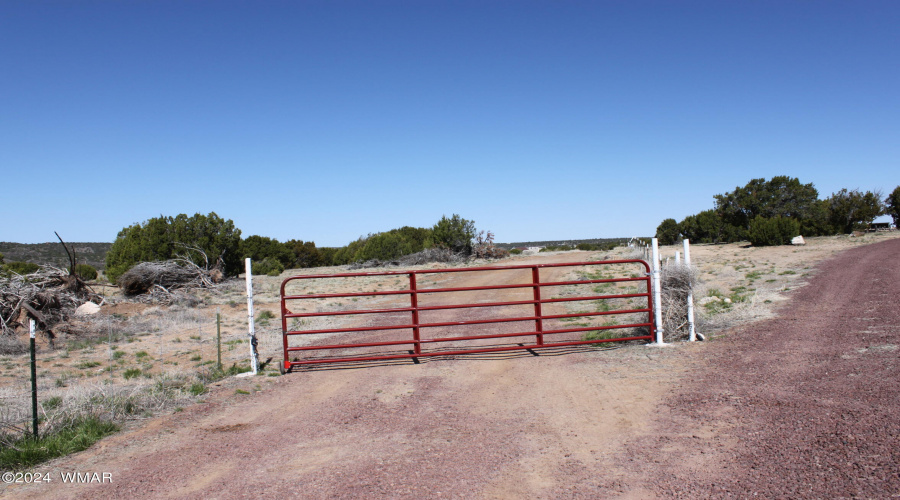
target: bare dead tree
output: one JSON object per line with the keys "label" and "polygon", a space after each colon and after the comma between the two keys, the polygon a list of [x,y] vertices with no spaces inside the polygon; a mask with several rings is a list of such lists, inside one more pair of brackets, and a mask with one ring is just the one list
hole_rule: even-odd
{"label": "bare dead tree", "polygon": [[75,275],[76,260],[75,250],[73,246],[71,254],[68,247],[59,235],[58,232],[54,231],[55,236],[56,235],[64,249],[68,257],[69,263],[69,275]]}

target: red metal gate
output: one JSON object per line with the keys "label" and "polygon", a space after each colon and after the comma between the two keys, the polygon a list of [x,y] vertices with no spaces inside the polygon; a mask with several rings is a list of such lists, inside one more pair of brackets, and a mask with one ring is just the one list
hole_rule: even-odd
{"label": "red metal gate", "polygon": [[[282,372],[299,365],[387,360],[509,351],[631,340],[652,340],[654,333],[649,265],[643,260],[613,260],[589,262],[311,275],[288,277],[281,284],[281,310],[284,354]],[[354,292],[322,293],[343,280],[356,280]],[[453,286],[452,281],[462,273],[477,283],[473,286]],[[496,301],[496,294],[514,295],[525,295],[510,300]],[[637,270],[624,277],[628,266]],[[542,280],[541,270],[553,275]],[[570,310],[585,305],[593,310]],[[620,323],[608,320],[617,316],[624,320]],[[595,324],[600,318],[608,318],[604,324]],[[622,336],[611,335],[618,330]]]}

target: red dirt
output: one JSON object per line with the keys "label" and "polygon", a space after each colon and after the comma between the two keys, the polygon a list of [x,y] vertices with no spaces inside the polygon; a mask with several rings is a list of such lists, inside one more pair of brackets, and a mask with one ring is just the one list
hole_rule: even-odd
{"label": "red dirt", "polygon": [[776,318],[737,329],[706,351],[703,362],[692,369],[695,378],[665,402],[654,435],[637,439],[627,445],[621,455],[648,462],[644,482],[661,496],[696,497],[825,498],[900,498],[900,312],[897,307],[900,294],[900,241],[892,240],[847,251],[836,258],[822,263],[808,285],[798,290]]}
{"label": "red dirt", "polygon": [[[806,287],[799,289],[777,318],[737,329],[712,342],[663,348],[643,346],[609,350],[575,349],[532,356],[527,353],[478,356],[349,370],[314,370],[278,378],[230,380],[206,403],[151,421],[143,427],[107,438],[89,450],[38,468],[56,474],[54,483],[9,487],[1,494],[21,498],[114,498],[137,497],[218,498],[407,498],[416,497],[485,498],[822,497],[888,497],[900,491],[900,388],[897,384],[900,335],[896,297],[900,296],[900,239],[853,249],[821,265]],[[111,472],[112,484],[63,485],[58,472]],[[252,390],[250,395],[232,394],[236,386]]]}

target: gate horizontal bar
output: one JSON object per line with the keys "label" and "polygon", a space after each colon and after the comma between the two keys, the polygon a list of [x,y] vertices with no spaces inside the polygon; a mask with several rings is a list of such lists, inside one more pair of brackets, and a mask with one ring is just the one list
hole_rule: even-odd
{"label": "gate horizontal bar", "polygon": [[[347,349],[359,347],[372,347],[398,345],[406,345],[436,343],[473,340],[484,340],[488,339],[518,337],[535,335],[534,331],[513,333],[455,337],[449,337],[430,339],[423,339],[417,342],[413,340],[399,341],[375,342],[347,344],[341,344],[317,346],[309,346],[289,347],[288,351],[292,352],[297,351],[325,350],[336,349]],[[597,327],[544,331],[543,334],[550,334],[565,333],[583,331],[591,331],[623,328],[619,326],[612,327],[610,326],[597,326]],[[625,325],[631,327],[644,327],[651,326],[651,323],[639,323],[641,324]],[[543,344],[546,346],[553,346],[559,343],[550,343]],[[617,341],[620,339],[607,339]],[[650,335],[642,337],[650,338]]]}
{"label": "gate horizontal bar", "polygon": [[351,362],[376,361],[417,358],[421,357],[450,356],[520,350],[540,349],[550,347],[561,347],[625,341],[642,340],[652,340],[653,336],[635,336],[623,338],[564,342],[537,345],[539,344],[502,347],[448,351],[424,352],[417,354],[402,354],[378,356],[349,357],[337,358],[312,359],[301,361],[285,362],[290,366],[310,365],[315,364]]}
{"label": "gate horizontal bar", "polygon": [[395,325],[384,325],[369,327],[362,327],[300,331],[289,331],[283,332],[287,335],[301,335],[363,331],[392,330],[417,327],[421,328],[474,325],[482,324],[505,323],[532,321],[539,319],[553,319],[622,314],[628,314],[646,312],[650,312],[650,309],[639,309],[637,310],[620,310],[586,313],[577,313],[557,315],[551,315],[516,317],[487,319],[483,320],[473,320],[453,322],[421,323],[417,324]]}
{"label": "gate horizontal bar", "polygon": [[[534,300],[526,300],[522,301],[499,302],[445,305],[437,306],[420,306],[416,308],[409,307],[361,310],[319,312],[301,313],[285,313],[283,317],[290,318],[298,318],[366,314],[384,314],[404,312],[409,312],[415,310],[422,311],[488,307],[495,307],[519,305],[531,305],[539,302]],[[638,294],[623,294],[568,298],[546,299],[539,301],[543,303],[599,300],[608,299],[642,297],[649,297],[649,293],[640,293]]]}
{"label": "gate horizontal bar", "polygon": [[317,294],[295,295],[285,296],[284,300],[326,298],[342,298],[368,296],[441,293],[506,289],[543,287],[609,283],[637,281],[643,281],[647,279],[642,277],[632,278],[623,278],[567,281],[540,283],[500,285],[492,285],[469,287],[440,288],[428,289],[394,291],[356,292],[325,294]]}

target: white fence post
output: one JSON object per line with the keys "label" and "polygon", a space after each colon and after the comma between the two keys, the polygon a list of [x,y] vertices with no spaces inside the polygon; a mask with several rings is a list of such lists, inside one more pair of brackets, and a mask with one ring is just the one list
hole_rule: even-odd
{"label": "white fence post", "polygon": [[[687,316],[689,327],[689,341],[696,341],[697,335],[695,328],[693,297],[693,274],[691,277],[690,286],[687,297]],[[692,273],[691,267],[690,250],[690,244],[688,239],[683,239],[685,269]]]}
{"label": "white fence post", "polygon": [[660,271],[660,258],[657,238],[652,238],[652,266],[651,277],[653,292],[654,318],[656,329],[656,343],[660,345],[664,344],[663,339],[663,334],[661,308],[661,294]]}
{"label": "white fence post", "polygon": [[255,335],[254,313],[253,304],[252,273],[251,258],[246,258],[246,284],[247,290],[248,312],[249,337],[251,352],[251,362],[252,372],[254,375],[258,373],[259,362],[257,348],[257,339]]}

